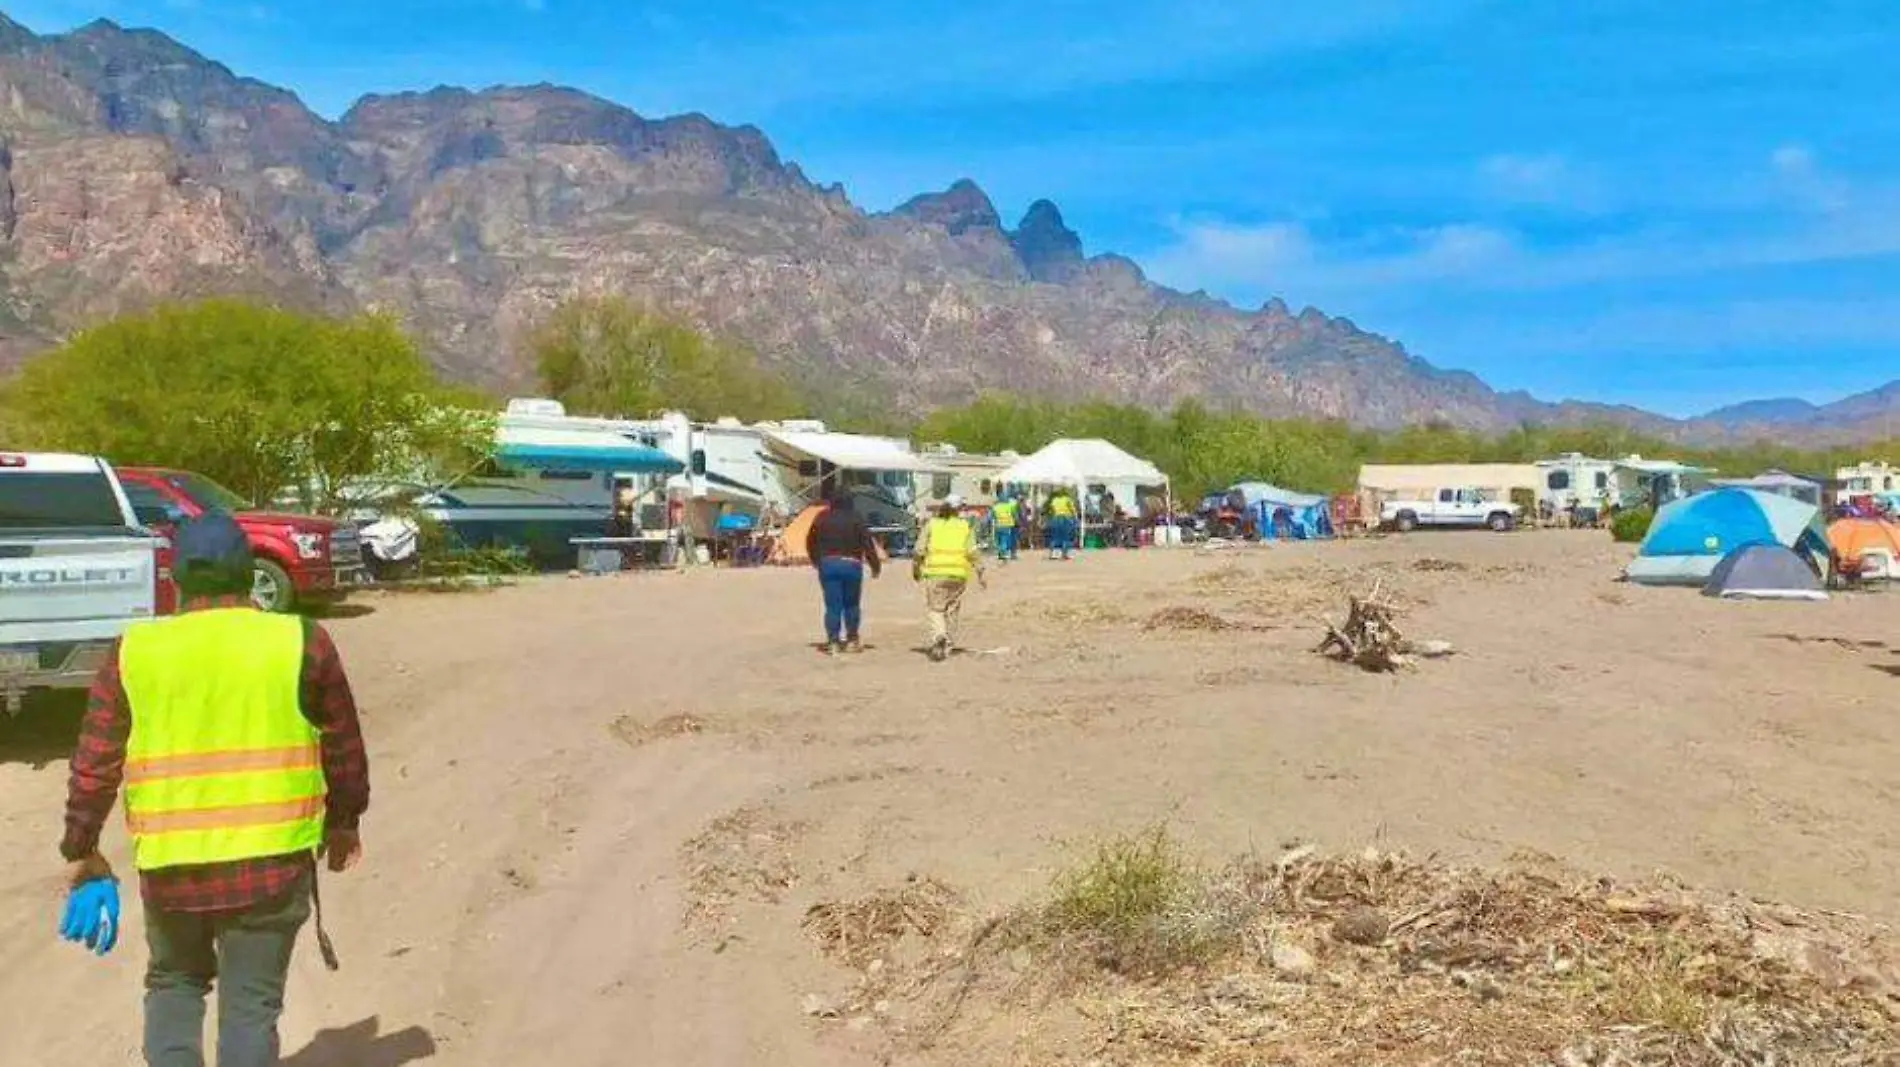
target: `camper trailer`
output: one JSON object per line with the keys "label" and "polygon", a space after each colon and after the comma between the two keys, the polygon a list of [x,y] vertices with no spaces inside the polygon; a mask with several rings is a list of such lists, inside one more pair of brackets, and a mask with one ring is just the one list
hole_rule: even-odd
{"label": "camper trailer", "polygon": [[1539,461],[1536,465],[1543,476],[1537,493],[1540,510],[1547,514],[1562,514],[1577,508],[1592,508],[1607,503],[1607,498],[1615,492],[1616,462],[1588,457],[1578,453],[1568,453],[1551,460]]}
{"label": "camper trailer", "polygon": [[919,450],[922,457],[937,468],[932,474],[918,477],[917,492],[923,503],[932,507],[950,495],[957,495],[970,507],[987,508],[998,500],[1002,486],[997,476],[1022,458],[1017,452],[1007,451],[998,454],[966,453],[949,444],[930,444]]}
{"label": "camper trailer", "polygon": [[938,473],[939,465],[912,452],[906,439],[834,432],[818,420],[791,420],[757,424],[769,463],[776,468],[780,490],[796,511],[821,499],[833,487],[852,493],[858,510],[876,531],[900,545],[908,542],[916,529],[917,475]]}

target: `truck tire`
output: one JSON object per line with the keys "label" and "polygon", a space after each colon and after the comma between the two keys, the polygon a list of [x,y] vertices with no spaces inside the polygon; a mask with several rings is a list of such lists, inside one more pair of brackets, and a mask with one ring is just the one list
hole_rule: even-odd
{"label": "truck tire", "polygon": [[295,607],[296,591],[290,575],[283,567],[273,561],[260,556],[254,560],[253,584],[251,598],[256,607],[267,612],[287,613]]}
{"label": "truck tire", "polygon": [[1488,518],[1486,524],[1492,531],[1502,533],[1511,531],[1515,524],[1513,516],[1507,512],[1494,512]]}
{"label": "truck tire", "polygon": [[1414,531],[1418,525],[1417,515],[1411,511],[1401,511],[1396,516],[1393,524],[1395,530],[1401,533],[1408,533]]}

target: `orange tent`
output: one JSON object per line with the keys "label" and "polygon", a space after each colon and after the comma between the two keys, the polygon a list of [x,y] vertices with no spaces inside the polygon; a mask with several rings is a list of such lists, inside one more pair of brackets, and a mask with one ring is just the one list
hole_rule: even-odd
{"label": "orange tent", "polygon": [[[811,561],[806,550],[806,544],[811,527],[816,518],[829,507],[823,502],[808,506],[796,516],[783,532],[768,558],[770,563],[785,565],[809,565]],[[880,559],[888,560],[888,552],[881,552]]]}
{"label": "orange tent", "polygon": [[806,550],[806,544],[812,524],[821,513],[826,510],[827,505],[819,503],[808,506],[797,515],[780,536],[779,542],[771,556],[771,562],[786,565],[810,564],[810,560]]}
{"label": "orange tent", "polygon": [[1871,577],[1900,578],[1900,525],[1878,519],[1858,518],[1844,518],[1836,521],[1827,528],[1828,540],[1835,553],[1843,560],[1859,559],[1865,562],[1865,574]]}

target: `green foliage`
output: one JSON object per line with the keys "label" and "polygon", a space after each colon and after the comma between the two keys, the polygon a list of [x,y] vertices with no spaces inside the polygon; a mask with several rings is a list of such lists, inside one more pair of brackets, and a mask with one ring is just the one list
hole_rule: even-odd
{"label": "green foliage", "polygon": [[174,467],[204,474],[253,502],[267,503],[288,487],[297,487],[312,508],[329,511],[350,482],[415,480],[468,459],[492,440],[492,420],[466,412],[471,398],[441,384],[409,338],[387,317],[330,319],[230,300],[214,300],[121,317],[79,334],[58,349],[30,363],[5,394],[1,418],[16,446],[100,454],[120,464]]}
{"label": "green foliage", "polygon": [[1055,953],[1070,952],[1119,973],[1145,977],[1206,965],[1235,950],[1257,906],[1224,873],[1211,871],[1189,857],[1162,825],[1100,842],[1085,861],[1057,878],[1052,899],[1037,912],[1017,919],[1012,934],[1017,940]]}
{"label": "green foliage", "polygon": [[1647,535],[1654,518],[1654,513],[1646,507],[1621,511],[1614,515],[1610,523],[1610,529],[1613,539],[1620,543],[1640,543]]}
{"label": "green foliage", "polygon": [[746,349],[704,335],[691,326],[641,310],[623,298],[578,298],[561,306],[529,337],[528,348],[547,394],[574,410],[640,417],[673,408],[705,420],[730,415],[749,421],[798,415],[803,405],[797,392],[778,377],[761,368],[755,356]]}
{"label": "green foliage", "polygon": [[1635,454],[1671,457],[1740,477],[1775,468],[1827,478],[1836,468],[1865,458],[1900,453],[1900,441],[1879,446],[1807,451],[1766,443],[1720,448],[1686,448],[1612,425],[1552,429],[1528,424],[1496,437],[1435,423],[1382,433],[1355,429],[1338,421],[1270,420],[1187,401],[1166,416],[1133,406],[1099,404],[1064,405],[989,395],[966,406],[935,411],[914,431],[918,440],[947,442],[969,452],[1033,451],[1061,437],[1100,437],[1155,463],[1172,477],[1176,498],[1188,501],[1241,480],[1264,480],[1295,490],[1319,493],[1345,493],[1355,488],[1359,466],[1366,463],[1530,462],[1572,452],[1608,459]]}

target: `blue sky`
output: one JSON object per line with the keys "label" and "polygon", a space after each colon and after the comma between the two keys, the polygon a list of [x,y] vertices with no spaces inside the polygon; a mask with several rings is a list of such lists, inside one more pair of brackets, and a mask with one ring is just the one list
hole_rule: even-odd
{"label": "blue sky", "polygon": [[1252,306],[1277,293],[1395,337],[1425,358],[1544,396],[1626,401],[1681,415],[1743,398],[1788,394],[1823,400],[1900,377],[1900,7],[1891,0],[1292,0],[1286,2],[1093,0],[769,4],[732,0],[656,5],[617,0],[35,0],[0,6],[41,32],[101,17],[161,28],[240,72],[290,87],[331,116],[364,91],[549,80],[595,91],[652,116],[690,110],[760,126],[817,181],[842,181],[857,202],[875,210],[968,175],[1013,219],[1036,197],[1053,198],[1091,250],[1129,253],[1160,280]]}

